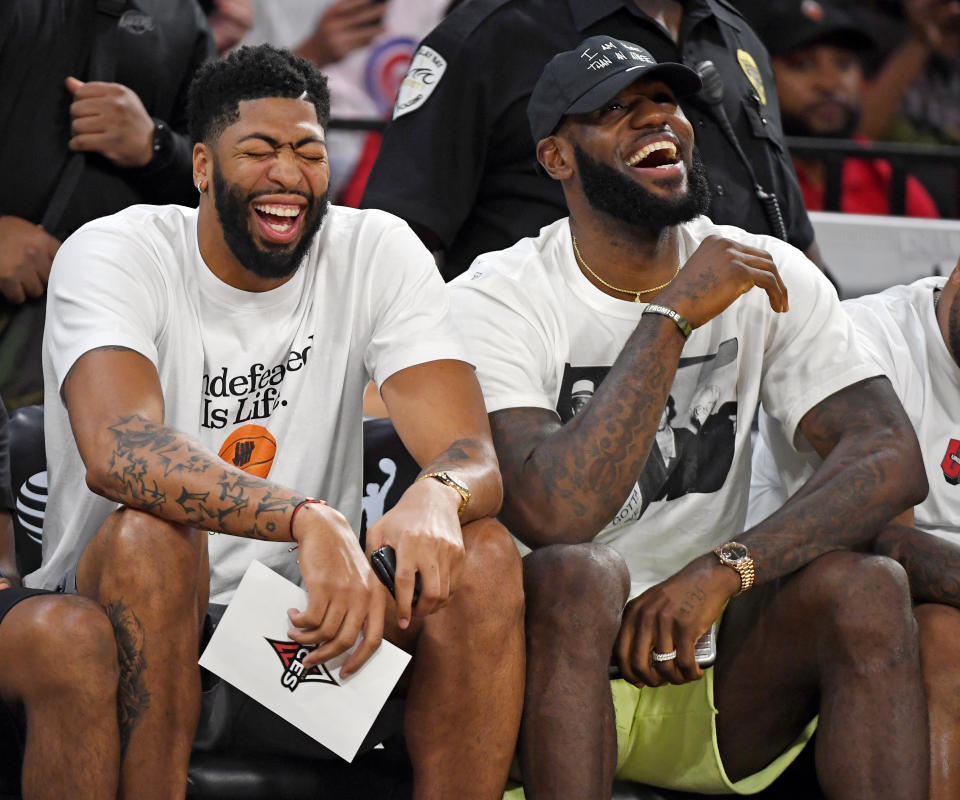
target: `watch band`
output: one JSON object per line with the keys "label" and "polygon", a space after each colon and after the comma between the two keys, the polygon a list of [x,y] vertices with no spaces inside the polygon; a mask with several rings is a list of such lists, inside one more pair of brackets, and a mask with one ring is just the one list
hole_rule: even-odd
{"label": "watch band", "polygon": [[[724,565],[736,570],[740,578],[740,588],[734,596],[738,596],[749,590],[754,584],[756,572],[754,563],[745,546],[737,542],[729,542],[714,549],[714,553]],[[742,557],[734,559],[723,552],[726,547],[735,546],[743,548],[744,553]]]}
{"label": "watch band", "polygon": [[471,493],[469,489],[463,482],[444,471],[438,471],[425,474],[418,477],[416,481],[432,478],[456,490],[461,495],[461,502],[458,508],[458,517],[462,517],[463,513],[467,506],[471,497]]}
{"label": "watch band", "polygon": [[152,151],[151,160],[147,163],[146,167],[155,168],[165,166],[172,156],[173,150],[173,138],[171,130],[165,122],[159,118],[153,117],[154,127],[152,142]]}

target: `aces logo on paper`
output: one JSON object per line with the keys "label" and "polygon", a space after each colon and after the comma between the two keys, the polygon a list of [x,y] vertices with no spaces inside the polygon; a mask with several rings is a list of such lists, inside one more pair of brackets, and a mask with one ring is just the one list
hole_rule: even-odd
{"label": "aces logo on paper", "polygon": [[295,642],[274,640],[264,637],[277,655],[284,667],[280,680],[281,684],[293,693],[304,682],[316,682],[334,685],[339,685],[324,664],[308,668],[304,667],[302,660],[315,648],[311,646],[305,646]]}

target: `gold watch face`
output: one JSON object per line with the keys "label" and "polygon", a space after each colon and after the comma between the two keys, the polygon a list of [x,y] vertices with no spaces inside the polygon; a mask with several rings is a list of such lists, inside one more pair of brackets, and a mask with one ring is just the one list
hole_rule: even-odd
{"label": "gold watch face", "polygon": [[742,561],[749,557],[747,547],[737,542],[730,542],[719,547],[719,553],[723,560],[737,563]]}

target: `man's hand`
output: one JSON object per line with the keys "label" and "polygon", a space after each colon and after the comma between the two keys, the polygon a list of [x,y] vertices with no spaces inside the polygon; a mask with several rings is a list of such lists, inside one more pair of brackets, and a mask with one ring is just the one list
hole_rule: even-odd
{"label": "man's hand", "polygon": [[[667,683],[679,684],[699,679],[703,674],[696,662],[694,648],[696,640],[705,633],[719,616],[725,604],[740,589],[740,578],[736,571],[721,564],[712,553],[695,560],[674,576],[654,586],[626,605],[615,651],[624,679],[637,685],[658,686]],[[651,657],[654,649],[661,654],[677,650],[676,659],[657,662]]]}
{"label": "man's hand", "polygon": [[718,315],[740,296],[756,286],[767,292],[770,304],[775,312],[788,311],[787,290],[769,253],[722,237],[711,235],[704,239],[671,285],[657,297],[656,302],[672,308],[684,317],[695,329]]}
{"label": "man's hand", "polygon": [[239,43],[253,22],[253,11],[250,0],[214,0],[212,9],[206,18],[214,38],[218,54],[222,54]]}
{"label": "man's hand", "polygon": [[137,94],[123,84],[99,82],[84,83],[74,77],[67,77],[66,86],[73,96],[70,112],[72,122],[69,148],[74,151],[97,152],[120,167],[132,168],[146,165],[152,159],[154,123]]}
{"label": "man's hand", "polygon": [[0,291],[9,302],[20,305],[29,297],[39,297],[44,293],[53,259],[60,245],[59,241],[50,235],[39,226],[19,217],[5,215],[0,217]]}
{"label": "man's hand", "polygon": [[11,588],[20,588],[22,585],[21,580],[19,576],[11,575],[0,577],[0,590]]}
{"label": "man's hand", "polygon": [[373,0],[337,0],[324,12],[311,36],[294,50],[296,54],[308,59],[318,66],[322,66],[339,61],[354,50],[365,46],[383,31],[382,22],[387,4]]}
{"label": "man's hand", "polygon": [[443,607],[457,588],[463,565],[464,548],[460,523],[457,512],[461,498],[456,490],[432,479],[415,482],[404,494],[398,503],[367,531],[367,548],[369,553],[384,545],[391,545],[398,555],[395,583],[398,624],[403,630],[408,626],[413,614],[412,603],[416,573],[421,573],[422,588],[416,611],[417,617],[425,617]]}
{"label": "man's hand", "polygon": [[347,677],[361,667],[380,645],[383,635],[386,591],[373,572],[355,534],[343,516],[333,508],[318,504],[310,504],[303,507],[296,516],[292,533],[299,546],[298,561],[308,596],[306,610],[291,609],[288,613],[291,623],[297,628],[289,633],[291,639],[302,644],[319,645],[303,661],[305,667],[314,666],[336,657],[353,646],[362,631],[363,637],[358,647],[341,668],[341,677]]}
{"label": "man's hand", "polygon": [[903,12],[915,36],[928,48],[939,52],[946,56],[954,55],[960,43],[960,3],[955,0],[904,0]]}

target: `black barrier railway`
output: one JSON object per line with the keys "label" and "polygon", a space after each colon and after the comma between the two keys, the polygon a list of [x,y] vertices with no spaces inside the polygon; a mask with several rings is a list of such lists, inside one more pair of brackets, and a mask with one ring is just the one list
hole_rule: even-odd
{"label": "black barrier railway", "polygon": [[960,147],[942,145],[891,143],[885,142],[863,143],[858,141],[811,137],[786,137],[786,143],[792,155],[822,161],[826,167],[824,211],[840,211],[841,178],[843,162],[849,158],[881,158],[890,162],[892,169],[890,192],[890,214],[902,217],[905,213],[906,191],[906,177],[923,169],[945,169],[952,173],[952,188],[949,207],[939,209],[943,217],[960,218]]}

